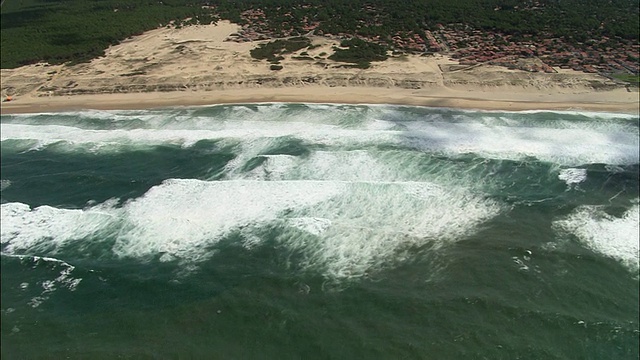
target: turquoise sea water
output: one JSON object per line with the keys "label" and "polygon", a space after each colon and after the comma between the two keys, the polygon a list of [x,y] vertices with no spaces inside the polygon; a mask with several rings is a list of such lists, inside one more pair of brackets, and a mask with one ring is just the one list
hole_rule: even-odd
{"label": "turquoise sea water", "polygon": [[637,359],[639,355],[639,184],[639,123],[638,116],[571,112],[480,112],[393,106],[282,104],[252,104],[137,111],[107,111],[1,116],[1,334],[3,359],[69,358],[80,359],[149,358],[300,359]]}

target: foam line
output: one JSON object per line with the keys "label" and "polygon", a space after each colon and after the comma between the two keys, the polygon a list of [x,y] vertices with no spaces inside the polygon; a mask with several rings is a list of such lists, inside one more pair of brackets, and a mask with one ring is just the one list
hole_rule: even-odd
{"label": "foam line", "polygon": [[621,129],[614,128],[608,132],[580,129],[564,129],[530,128],[499,126],[488,126],[481,124],[472,124],[442,123],[438,124],[424,123],[405,123],[412,135],[408,139],[409,144],[418,148],[431,151],[443,151],[447,153],[476,153],[484,157],[501,159],[518,160],[528,157],[535,157],[543,161],[577,165],[587,163],[628,164],[638,163],[639,159],[638,151],[638,132],[625,132]]}
{"label": "foam line", "polygon": [[[62,260],[50,257],[46,257],[25,255],[9,254],[2,252],[0,255],[8,257],[20,259],[22,262],[29,261],[30,267],[35,268],[40,262],[45,262],[54,264],[47,266],[47,271],[53,270],[57,271],[61,268],[56,277],[50,280],[45,280],[39,283],[42,290],[39,294],[31,298],[27,304],[33,308],[37,308],[42,304],[49,299],[52,294],[60,287],[68,289],[70,291],[75,291],[83,278],[75,278],[71,275],[75,269],[75,267]],[[22,290],[26,290],[29,286],[29,283],[23,283],[19,285]]]}
{"label": "foam line", "polygon": [[190,146],[201,140],[212,140],[229,138],[248,140],[264,138],[273,138],[294,136],[299,139],[308,140],[312,142],[331,144],[352,144],[372,142],[380,140],[392,140],[393,133],[377,132],[370,132],[362,130],[341,130],[332,125],[316,126],[302,123],[272,124],[268,125],[244,121],[225,126],[219,130],[180,130],[176,129],[166,130],[133,129],[129,130],[85,130],[69,126],[45,125],[38,126],[14,124],[2,124],[0,137],[2,141],[11,139],[26,140],[36,140],[40,147],[59,142],[65,142],[70,145],[92,143],[96,144],[105,143],[119,143],[127,145],[132,143],[149,144],[158,144],[169,143]]}
{"label": "foam line", "polygon": [[432,249],[461,240],[474,233],[479,225],[501,212],[501,205],[460,188],[452,187],[445,189],[430,183],[359,183],[352,184],[349,191],[339,198],[332,199],[293,213],[287,224],[290,228],[279,235],[279,240],[292,250],[303,254],[304,259],[299,266],[321,272],[329,279],[359,278],[405,261],[410,256],[407,252],[427,246]]}
{"label": "foam line", "polygon": [[80,252],[88,242],[102,241],[109,244],[115,256],[145,259],[158,258],[163,261],[178,260],[194,264],[210,258],[213,246],[232,232],[241,232],[247,249],[258,246],[267,239],[261,237],[261,227],[281,226],[283,230],[277,240],[292,252],[302,252],[304,259],[299,265],[306,269],[318,271],[330,279],[355,278],[402,261],[404,250],[428,245],[436,247],[459,240],[473,233],[478,226],[498,213],[501,207],[493,201],[458,187],[443,188],[435,184],[418,182],[352,181],[205,181],[172,179],[152,188],[143,196],[118,207],[115,200],[82,210],[56,209],[45,205],[31,210],[26,204],[10,203],[2,205],[2,251],[7,254],[23,254],[27,253],[54,254],[71,247]]}
{"label": "foam line", "polygon": [[258,226],[273,220],[283,211],[310,205],[342,192],[344,184],[336,182],[262,182],[240,181],[210,182],[195,180],[167,180],[162,184],[151,189],[142,197],[118,207],[115,201],[108,202],[83,210],[56,209],[45,205],[31,210],[28,205],[17,203],[1,204],[2,227],[0,236],[4,252],[9,254],[30,252],[51,253],[80,244],[84,241],[114,241],[113,250],[116,255],[124,257],[145,257],[166,254],[170,257],[198,261],[208,256],[207,247],[214,244],[230,232],[246,226]]}
{"label": "foam line", "polygon": [[194,180],[169,180],[159,186],[152,188],[145,196],[126,205],[125,214],[127,231],[119,237],[114,247],[116,254],[135,257],[146,256],[158,253],[166,253],[172,256],[198,261],[208,257],[207,247],[213,245],[223,237],[233,231],[249,226],[253,227],[265,225],[275,220],[282,212],[311,205],[337,195],[344,190],[343,184],[332,182],[263,182],[241,181],[205,182]]}
{"label": "foam line", "polygon": [[59,209],[48,206],[41,206],[32,210],[28,205],[20,203],[7,203],[1,205],[1,212],[2,226],[0,230],[0,242],[3,246],[3,252],[10,254],[25,251],[40,253],[54,253],[56,249],[63,248],[73,242],[88,238],[114,223],[112,214],[99,210],[103,208],[111,209],[109,203],[86,211],[80,210]]}
{"label": "foam line", "polygon": [[28,255],[10,254],[2,252],[1,251],[0,255],[5,256],[10,258],[14,258],[22,260],[29,260],[35,262],[43,261],[48,262],[57,263],[69,268],[75,268],[75,267],[62,260],[56,258],[43,256]]}
{"label": "foam line", "polygon": [[637,272],[639,268],[640,248],[640,231],[639,226],[640,220],[639,205],[634,205],[621,217],[614,217],[604,212],[600,206],[580,206],[566,218],[555,221],[553,225],[556,230],[562,232],[567,232],[574,235],[588,248],[595,252],[619,261],[631,270]]}
{"label": "foam line", "polygon": [[33,125],[14,123],[1,123],[1,141],[12,140],[35,141],[34,150],[60,141],[72,148],[81,144],[96,144],[97,150],[104,144],[127,146],[134,144],[152,145],[169,143],[184,146],[191,146],[201,140],[240,139],[246,143],[260,139],[293,138],[312,144],[340,147],[386,144],[452,155],[474,153],[487,158],[513,160],[521,160],[530,157],[567,166],[597,163],[624,165],[639,163],[639,132],[637,123],[594,119],[590,121],[547,120],[535,122],[535,118],[514,118],[507,115],[477,117],[463,113],[447,114],[398,112],[377,109],[349,107],[345,110],[297,109],[262,107],[255,108],[224,108],[226,113],[213,116],[198,115],[197,111],[177,113],[164,120],[158,115],[148,115],[154,119],[140,119],[136,117],[132,123],[143,123],[133,128],[97,129],[83,129],[68,125]]}

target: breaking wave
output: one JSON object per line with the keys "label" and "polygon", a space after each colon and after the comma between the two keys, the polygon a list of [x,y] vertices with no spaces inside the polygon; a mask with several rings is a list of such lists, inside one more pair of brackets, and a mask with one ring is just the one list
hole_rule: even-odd
{"label": "breaking wave", "polygon": [[[631,169],[639,163],[639,134],[637,116],[564,112],[479,112],[394,106],[373,106],[290,104],[255,104],[141,111],[94,111],[74,113],[2,116],[1,133],[3,156],[17,164],[37,153],[54,167],[74,156],[91,154],[78,160],[93,164],[81,175],[91,174],[88,190],[93,190],[94,178],[117,193],[83,208],[55,205],[30,206],[29,201],[12,198],[11,190],[29,187],[31,176],[2,181],[3,192],[1,242],[4,255],[53,255],[65,253],[80,257],[106,251],[111,257],[195,264],[215,258],[227,239],[235,239],[248,251],[276,243],[296,260],[290,266],[338,280],[360,278],[473,236],[493,219],[514,207],[553,200],[576,208],[572,214],[554,222],[554,229],[575,235],[589,249],[637,267],[637,206],[618,219],[601,211],[599,205],[584,205],[578,190],[599,188],[610,201],[633,190]],[[121,195],[124,185],[138,181],[135,175],[128,178],[95,170],[114,153],[127,154],[142,149],[163,156],[175,156],[165,169],[183,169],[136,189],[129,198]],[[177,154],[182,150],[199,149],[197,165],[192,154]],[[132,173],[145,165],[138,157],[139,164],[125,168]],[[70,164],[65,179],[75,178]]]}
{"label": "breaking wave", "polygon": [[114,149],[108,144],[117,144],[121,146],[171,144],[189,147],[202,140],[239,139],[246,140],[285,137],[293,137],[302,141],[327,146],[357,146],[379,144],[415,148],[422,151],[439,152],[452,156],[468,153],[494,159],[522,160],[530,157],[567,166],[596,163],[625,165],[638,163],[639,132],[637,118],[630,115],[607,114],[539,112],[535,113],[517,112],[472,112],[389,106],[255,104],[239,106],[218,106],[199,108],[161,110],[26,115],[3,117],[1,137],[4,146],[11,146],[5,140],[13,140],[13,145],[24,151],[42,149],[57,143],[66,144],[60,149],[67,149],[82,145],[96,151]]}
{"label": "breaking wave", "polygon": [[640,247],[640,214],[638,205],[634,205],[619,217],[608,214],[604,211],[602,206],[582,206],[578,208],[565,218],[555,221],[553,225],[558,231],[572,234],[585,246],[595,252],[616,260],[635,272],[639,271]]}

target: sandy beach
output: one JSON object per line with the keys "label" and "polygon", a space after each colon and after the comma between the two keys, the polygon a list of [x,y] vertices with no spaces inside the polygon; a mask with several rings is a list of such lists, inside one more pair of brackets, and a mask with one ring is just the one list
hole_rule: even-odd
{"label": "sandy beach", "polygon": [[[639,113],[638,91],[601,76],[557,69],[558,73],[548,74],[517,71],[489,65],[463,66],[443,55],[426,56],[404,55],[393,57],[366,70],[349,68],[327,59],[333,47],[339,45],[339,40],[322,37],[310,37],[315,48],[292,54],[280,62],[284,69],[278,71],[270,70],[268,62],[251,58],[249,52],[261,42],[228,42],[229,35],[239,30],[237,25],[222,21],[215,25],[199,25],[180,29],[162,28],[129,39],[108,49],[104,56],[87,63],[70,66],[39,64],[13,69],[2,69],[2,97],[12,96],[12,101],[2,103],[1,114],[35,112],[49,112],[88,109],[133,109],[230,103],[267,102],[287,102],[393,104],[490,110],[573,110]],[[301,54],[308,59],[300,60]]]}

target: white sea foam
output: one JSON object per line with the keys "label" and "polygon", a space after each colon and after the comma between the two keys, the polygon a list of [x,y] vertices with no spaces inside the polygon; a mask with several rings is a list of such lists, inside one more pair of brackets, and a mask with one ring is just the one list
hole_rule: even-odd
{"label": "white sea foam", "polygon": [[299,218],[292,218],[288,219],[287,225],[291,226],[317,236],[325,232],[332,224],[331,220],[325,218],[305,217]]}
{"label": "white sea foam", "polygon": [[275,181],[280,180],[316,180],[362,182],[432,182],[440,184],[457,184],[478,189],[483,187],[495,179],[488,178],[480,180],[471,178],[463,171],[455,171],[454,166],[435,168],[427,168],[420,162],[422,153],[411,151],[342,150],[332,151],[316,150],[305,156],[279,155],[261,155],[264,161],[250,171],[236,171],[245,163],[250,160],[252,156],[246,156],[244,152],[227,166],[234,168],[226,173],[230,179],[263,180]]}
{"label": "white sea foam", "polygon": [[27,205],[19,203],[2,204],[2,219],[1,240],[5,252],[9,254],[23,252],[53,252],[80,241],[103,241],[110,238],[115,240],[113,250],[116,255],[126,257],[144,257],[165,254],[173,258],[200,261],[208,256],[208,248],[230,232],[248,226],[260,226],[272,221],[286,211],[315,204],[343,191],[345,184],[337,182],[263,182],[241,181],[208,182],[195,180],[169,180],[149,190],[144,196],[117,208],[113,201],[83,210],[58,209],[47,206],[30,209]]}
{"label": "white sea foam", "polygon": [[349,191],[341,196],[295,212],[287,225],[291,226],[290,230],[280,233],[279,240],[292,250],[303,254],[304,259],[300,265],[304,268],[320,271],[329,279],[358,278],[404,261],[410,256],[408,251],[416,251],[425,246],[432,249],[464,238],[474,233],[479,225],[496,215],[502,209],[497,203],[459,188],[443,188],[429,183],[351,183]]}
{"label": "white sea foam", "polygon": [[570,187],[574,185],[585,181],[587,177],[587,169],[569,168],[567,169],[562,169],[559,173],[558,178],[566,183]]}
{"label": "white sea foam", "polygon": [[617,260],[633,271],[638,271],[639,267],[640,222],[639,205],[634,205],[620,218],[612,216],[604,212],[600,206],[581,206],[564,219],[554,221],[554,228],[559,231],[568,232],[576,236],[585,246],[598,253]]}
{"label": "white sea foam", "polygon": [[[75,269],[75,267],[62,260],[50,257],[30,256],[26,255],[8,254],[3,252],[2,256],[17,258],[23,261],[27,260],[33,264],[33,268],[36,268],[42,262],[54,264],[48,267],[49,270],[59,271],[56,277],[50,280],[45,280],[39,283],[42,290],[40,294],[30,299],[28,303],[31,307],[36,308],[49,299],[52,293],[56,291],[60,287],[65,288],[70,291],[75,291],[82,280],[82,278],[75,278],[71,275]],[[21,283],[19,287],[23,290],[28,289],[30,283]]]}
{"label": "white sea foam", "polygon": [[[432,121],[402,121],[397,124],[376,113],[370,114],[350,110],[343,114],[338,110],[325,113],[319,110],[297,111],[284,116],[282,109],[273,108],[257,111],[248,108],[244,110],[233,109],[230,118],[191,117],[187,114],[171,116],[187,118],[180,120],[145,120],[153,123],[154,129],[85,130],[71,126],[53,125],[30,125],[10,123],[1,124],[1,141],[12,139],[35,141],[35,149],[54,143],[63,142],[71,147],[86,143],[120,145],[169,143],[184,146],[190,146],[201,140],[214,139],[241,139],[248,142],[260,139],[290,137],[312,144],[335,146],[352,146],[367,144],[388,144],[414,147],[425,151],[440,152],[452,155],[463,153],[475,153],[488,158],[519,160],[530,157],[567,166],[574,166],[587,163],[624,164],[634,164],[639,162],[639,134],[637,125],[627,121],[600,121],[595,118],[593,122],[547,121],[538,126],[532,121],[525,122],[528,126],[522,126],[520,121],[502,115],[497,123],[493,116],[490,121],[463,115],[465,122]],[[356,120],[341,124],[341,117],[356,116]],[[403,114],[390,116],[401,118]]]}
{"label": "white sea foam", "polygon": [[[356,150],[352,151],[316,151],[303,159],[295,156],[283,155],[275,155],[262,156],[266,159],[257,167],[249,172],[231,172],[233,176],[244,179],[267,180],[327,180],[350,181],[386,181],[403,180],[398,167],[391,164],[387,164],[364,150]],[[235,159],[246,163],[245,151],[243,154]],[[239,166],[234,163],[232,166]]]}
{"label": "white sea foam", "polygon": [[[507,114],[531,114],[548,113],[562,115],[577,115],[594,118],[637,119],[638,116],[634,114],[618,113],[598,112],[579,110],[533,110],[511,111],[481,110],[483,109],[464,109],[445,107],[430,107],[410,105],[364,103],[356,105],[345,103],[294,103],[303,105],[307,108],[315,110],[334,110],[340,108],[347,108],[352,109],[365,108],[383,111],[413,110],[417,109],[423,111],[452,112],[466,114],[484,113]],[[256,103],[244,103],[217,105],[189,106],[197,108],[212,108],[224,106],[232,106],[236,107],[249,105],[254,106],[258,105],[266,109],[272,108],[277,109],[292,105],[292,103],[274,102],[260,102]]]}
{"label": "white sea foam", "polygon": [[353,151],[339,151],[335,152],[321,151],[316,151],[306,159],[307,161],[291,171],[287,174],[294,178],[298,178],[319,180],[330,179],[346,181],[390,181],[397,180],[397,172],[394,171],[395,167],[388,166],[375,158],[367,151],[359,150]]}
{"label": "white sea foam", "polygon": [[[455,114],[455,122],[437,121],[438,113],[424,122],[417,113],[411,121],[402,121],[402,112],[392,113],[385,107],[368,110],[348,108],[349,118],[341,122],[338,107],[323,105],[283,113],[282,107],[232,107],[217,118],[174,112],[169,120],[153,113],[134,115],[154,129],[90,130],[61,125],[1,124],[1,140],[22,139],[44,146],[60,142],[55,151],[81,146],[100,150],[143,144],[173,144],[189,146],[206,139],[230,139],[230,144],[238,144],[236,157],[226,165],[226,181],[170,180],[152,188],[143,196],[120,206],[111,202],[81,210],[58,209],[44,206],[33,209],[18,203],[3,204],[1,238],[6,253],[52,252],[84,241],[111,241],[116,256],[197,262],[210,258],[212,246],[231,233],[240,232],[247,250],[260,246],[264,240],[257,230],[264,226],[277,226],[283,229],[277,240],[291,251],[302,254],[302,268],[318,271],[332,279],[356,278],[403,261],[411,251],[442,246],[473,234],[480,225],[502,211],[500,204],[487,198],[462,174],[428,173],[415,159],[416,151],[351,150],[363,144],[376,146],[383,144],[454,155],[473,152],[488,158],[519,160],[531,156],[568,167],[587,163],[638,164],[638,128],[627,124],[596,122],[590,125],[546,121],[544,126],[523,126],[521,122],[506,115],[481,119]],[[559,223],[580,238],[591,239],[571,224],[596,222],[592,229],[618,226],[618,219],[588,216],[581,210]],[[301,156],[268,153],[293,139],[323,148]],[[564,168],[557,177],[570,186],[586,180],[586,169]],[[91,115],[108,119],[109,114],[99,113]],[[252,170],[246,170],[251,161],[256,161]],[[129,114],[116,114],[124,121]]]}
{"label": "white sea foam", "polygon": [[524,114],[530,114],[549,113],[561,115],[586,116],[585,117],[600,119],[622,119],[633,120],[638,118],[638,115],[633,114],[617,113],[602,112],[582,111],[577,110],[571,111],[560,111],[556,110],[552,111],[548,110],[525,110],[521,111],[510,112],[517,114],[519,113]]}
{"label": "white sea foam", "polygon": [[368,130],[389,130],[393,129],[396,125],[395,123],[388,121],[372,119],[372,120],[365,123],[364,127]]}
{"label": "white sea foam", "polygon": [[408,140],[408,144],[428,151],[441,151],[452,154],[465,153],[475,153],[488,158],[519,160],[529,157],[535,157],[541,160],[572,166],[586,163],[631,164],[638,163],[640,157],[637,150],[639,143],[637,130],[631,131],[626,127],[610,126],[606,132],[586,129],[569,129],[493,126],[476,123],[431,123],[411,122],[404,124],[412,135]]}
{"label": "white sea foam", "polygon": [[637,119],[639,115],[633,114],[621,113],[599,112],[579,110],[522,110],[518,111],[471,109],[465,109],[446,107],[435,107],[437,108],[408,105],[374,104],[361,104],[373,108],[381,108],[387,111],[393,111],[405,109],[411,110],[418,109],[433,111],[443,113],[452,112],[450,113],[472,115],[478,113],[502,115],[507,115],[512,114],[516,115],[521,114],[535,114],[546,113],[558,115],[583,116],[592,118],[613,119]]}
{"label": "white sea foam", "polygon": [[2,179],[1,181],[0,179],[0,191],[2,191],[9,187],[12,184],[11,181],[6,179]]}
{"label": "white sea foam", "polygon": [[37,150],[47,145],[63,142],[72,147],[78,144],[119,144],[128,146],[132,144],[174,144],[189,147],[201,140],[211,140],[231,138],[249,141],[264,138],[293,137],[315,143],[331,145],[350,145],[377,142],[393,141],[394,132],[374,132],[363,130],[350,130],[340,129],[333,125],[312,125],[304,123],[294,123],[252,122],[243,121],[226,123],[218,130],[144,129],[116,130],[86,130],[68,126],[48,125],[39,125],[1,124],[1,141],[12,139],[25,140],[31,140],[37,142],[32,150]]}
{"label": "white sea foam", "polygon": [[278,138],[269,138],[247,139],[239,145],[240,150],[237,156],[225,165],[225,169],[229,176],[233,178],[242,177],[246,179],[262,179],[264,174],[260,174],[258,170],[242,175],[248,169],[244,169],[245,165],[252,159],[261,156],[268,162],[273,163],[279,160],[287,162],[286,156],[280,156],[262,155],[270,149],[280,144],[281,140]]}
{"label": "white sea foam", "polygon": [[79,117],[96,119],[111,120],[118,117],[125,118],[129,118],[132,116],[147,116],[153,113],[153,110],[98,110],[86,109],[88,110],[59,112],[46,112],[31,114],[32,113],[18,114],[13,114],[14,117],[31,118],[47,116],[52,117],[66,116],[73,117]]}
{"label": "white sea foam", "polygon": [[59,209],[48,206],[42,206],[32,209],[27,205],[20,203],[7,203],[1,205],[1,217],[2,225],[0,231],[0,240],[5,252],[9,254],[22,251],[51,252],[64,247],[75,241],[83,240],[96,234],[104,229],[112,226],[114,220],[113,215],[102,208],[111,209],[109,205],[96,207],[88,210],[79,210]]}
{"label": "white sea foam", "polygon": [[303,268],[314,269],[333,279],[357,277],[401,261],[406,256],[403,251],[425,245],[436,246],[461,239],[474,232],[477,226],[499,212],[500,205],[460,188],[444,189],[435,184],[402,182],[302,181],[227,181],[169,180],[149,190],[144,196],[118,207],[113,202],[82,210],[57,209],[46,206],[30,209],[26,204],[12,203],[2,205],[2,242],[5,253],[51,253],[68,246],[82,247],[84,242],[112,240],[114,255],[122,257],[146,258],[157,257],[164,261],[179,260],[193,264],[211,257],[213,245],[236,230],[243,234],[248,249],[258,246],[265,240],[260,237],[260,227],[278,225],[284,229],[278,240],[291,251],[304,253]]}
{"label": "white sea foam", "polygon": [[207,257],[207,248],[232,231],[244,228],[265,225],[273,221],[284,212],[312,205],[343,192],[344,185],[336,182],[271,182],[237,181],[207,182],[192,180],[170,180],[152,189],[142,197],[124,206],[126,220],[125,231],[117,239],[114,250],[118,255],[138,257],[164,253],[180,258],[198,261]]}
{"label": "white sea foam", "polygon": [[[283,180],[289,178],[288,174],[290,174],[293,169],[300,165],[301,161],[298,157],[289,155],[262,155],[264,162],[252,170],[247,172],[243,172],[237,171],[237,168],[233,168],[233,174],[237,178],[257,180]],[[238,166],[236,160],[244,159],[238,157],[227,164],[227,168],[234,166]]]}

